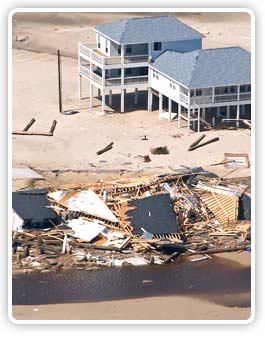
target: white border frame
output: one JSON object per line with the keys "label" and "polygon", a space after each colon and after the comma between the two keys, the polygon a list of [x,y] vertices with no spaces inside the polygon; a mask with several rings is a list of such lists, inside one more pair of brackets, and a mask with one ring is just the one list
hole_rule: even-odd
{"label": "white border frame", "polygon": [[[245,8],[134,8],[129,8],[16,8],[10,11],[8,17],[8,149],[9,147],[8,156],[8,316],[11,322],[17,324],[97,324],[188,324],[248,324],[252,323],[255,317],[255,247],[255,193],[255,141],[255,85],[255,18],[254,13],[251,9]],[[251,201],[251,225],[252,236],[251,255],[251,314],[248,320],[70,320],[17,320],[13,318],[12,313],[12,225],[11,221],[12,217],[12,16],[19,12],[70,12],[74,13],[83,12],[91,13],[96,12],[110,12],[114,13],[123,12],[162,12],[201,12],[221,12],[226,13],[237,12],[249,14],[251,19],[251,105],[252,130],[251,137],[251,192],[252,196]]]}

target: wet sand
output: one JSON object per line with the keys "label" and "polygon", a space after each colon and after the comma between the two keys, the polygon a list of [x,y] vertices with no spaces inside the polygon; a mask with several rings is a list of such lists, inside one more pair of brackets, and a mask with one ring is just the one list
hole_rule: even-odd
{"label": "wet sand", "polygon": [[[19,319],[138,319],[248,319],[250,315],[250,255],[247,251],[242,253],[220,254],[214,256],[212,260],[197,262],[185,261],[163,266],[128,267],[89,271],[80,270],[56,273],[34,274],[26,276],[15,276],[13,280],[13,317]],[[160,305],[165,306],[168,302],[167,311],[160,310]],[[191,302],[195,302],[195,306],[190,307]],[[57,314],[53,313],[57,309]],[[75,313],[72,317],[73,309]]]}

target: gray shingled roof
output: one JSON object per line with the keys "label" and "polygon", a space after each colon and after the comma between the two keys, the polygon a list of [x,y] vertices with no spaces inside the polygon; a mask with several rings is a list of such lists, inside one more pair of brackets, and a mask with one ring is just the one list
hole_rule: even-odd
{"label": "gray shingled roof", "polygon": [[132,44],[152,42],[174,41],[179,40],[202,39],[204,35],[184,24],[173,16],[157,16],[153,17],[131,18],[118,21],[113,23],[109,23],[97,26],[95,30],[103,34],[112,40],[119,44]]}
{"label": "gray shingled roof", "polygon": [[166,51],[152,62],[152,67],[163,73],[172,79],[182,84],[188,88],[200,88],[216,86],[247,84],[251,83],[251,53],[239,47],[229,47],[227,48],[203,49],[190,52],[184,54],[172,51]]}

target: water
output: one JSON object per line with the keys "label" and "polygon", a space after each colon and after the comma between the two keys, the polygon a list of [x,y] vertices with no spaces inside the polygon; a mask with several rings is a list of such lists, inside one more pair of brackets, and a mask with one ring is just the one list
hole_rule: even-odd
{"label": "water", "polygon": [[63,303],[91,302],[156,296],[175,295],[191,296],[231,307],[250,307],[250,267],[245,267],[237,263],[216,257],[213,259],[197,262],[188,262],[174,263],[161,266],[157,265],[136,267],[132,266],[87,271],[83,270],[76,270],[64,272],[24,275],[17,275],[13,277],[13,305],[33,305]]}

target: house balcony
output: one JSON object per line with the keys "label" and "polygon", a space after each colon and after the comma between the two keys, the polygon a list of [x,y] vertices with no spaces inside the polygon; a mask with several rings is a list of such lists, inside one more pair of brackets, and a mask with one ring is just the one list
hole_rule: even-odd
{"label": "house balcony", "polygon": [[[122,78],[120,77],[110,78],[106,77],[105,79],[105,83],[103,83],[103,80],[99,73],[94,71],[90,72],[90,67],[81,65],[79,70],[80,74],[84,76],[88,79],[90,79],[95,82],[102,87],[108,87],[106,88],[113,87],[121,87],[122,85]],[[137,84],[138,85],[144,84],[144,85],[148,83],[148,75],[144,76],[139,76],[125,77],[123,86],[132,86]]]}
{"label": "house balcony", "polygon": [[109,57],[105,55],[102,53],[97,49],[95,44],[79,44],[79,55],[88,60],[93,62],[99,66],[108,69],[121,65],[123,63],[125,68],[126,67],[133,64],[141,64],[141,66],[146,66],[148,65],[149,57],[148,55],[129,55],[131,56],[125,55],[124,58],[124,62],[122,62],[122,57],[120,56],[115,56]]}
{"label": "house balcony", "polygon": [[[235,102],[238,100],[238,96],[236,92],[232,94],[219,95],[211,96],[195,96],[190,98],[190,105],[211,104],[222,103]],[[240,93],[239,97],[239,101],[247,101],[251,100],[251,93],[249,92],[247,93]],[[180,93],[180,100],[185,103],[188,104],[188,96],[182,93]]]}

